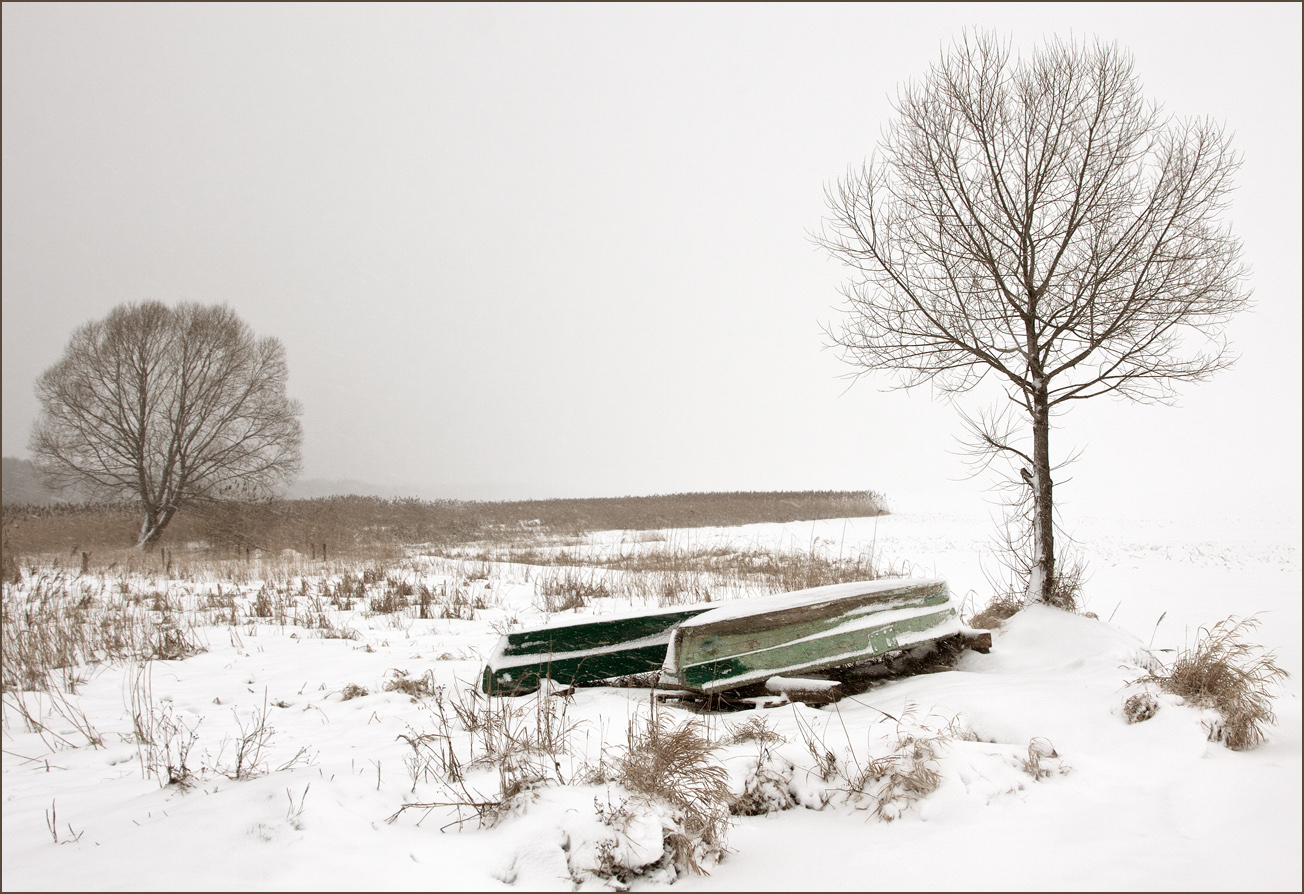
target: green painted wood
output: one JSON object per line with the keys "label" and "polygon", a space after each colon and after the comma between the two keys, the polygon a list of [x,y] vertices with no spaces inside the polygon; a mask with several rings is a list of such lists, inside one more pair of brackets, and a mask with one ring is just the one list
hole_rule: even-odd
{"label": "green painted wood", "polygon": [[686,619],[707,612],[717,606],[709,604],[624,616],[611,619],[589,618],[573,623],[562,623],[507,633],[499,644],[503,656],[543,655],[601,648],[660,634],[670,630]]}
{"label": "green painted wood", "polygon": [[903,586],[886,592],[837,598],[825,602],[713,623],[708,618],[682,629],[676,643],[676,660],[681,664],[715,661],[768,649],[799,639],[815,637],[834,632],[863,617],[900,608],[914,608],[945,605],[949,599],[949,592],[943,582],[931,582],[922,586]]}
{"label": "green painted wood", "polygon": [[502,637],[482,675],[481,689],[493,695],[519,695],[534,692],[545,678],[564,685],[658,671],[662,666],[672,631],[683,620],[709,611],[716,606],[708,604],[607,619],[591,619],[569,624],[558,624],[509,633]]}
{"label": "green painted wood", "polygon": [[[847,586],[799,592],[796,605],[780,605],[750,614],[744,604],[700,605],[605,619],[592,619],[513,632],[503,636],[483,672],[481,688],[491,695],[518,695],[534,692],[545,678],[566,685],[662,670],[664,684],[711,693],[762,680],[771,675],[815,670],[868,658],[898,649],[898,637],[909,634],[913,644],[921,640],[918,634],[936,631],[938,638],[954,633],[958,615],[943,581],[905,581],[882,590],[883,583],[866,583],[867,593],[847,592]],[[897,617],[892,622],[872,623],[876,615]],[[756,606],[773,606],[772,598],[758,598]],[[901,611],[916,613],[901,618]]]}
{"label": "green painted wood", "polygon": [[520,695],[535,692],[546,678],[559,685],[569,685],[650,672],[659,670],[665,658],[666,642],[597,656],[569,657],[558,655],[538,663],[494,669],[486,665],[481,688],[490,695]]}
{"label": "green painted wood", "polygon": [[[898,640],[906,635],[937,631],[937,638],[953,634],[957,612],[953,606],[947,605],[939,611],[932,611],[874,627],[828,632],[813,639],[805,639],[797,629],[790,641],[747,652],[737,653],[717,659],[687,661],[668,658],[664,678],[667,683],[706,693],[720,691],[762,681],[770,676],[813,671],[874,657],[900,648]],[[911,646],[927,640],[911,637]]]}
{"label": "green painted wood", "polygon": [[730,604],[682,624],[671,640],[661,678],[662,685],[709,693],[754,684],[774,675],[798,674],[871,658],[901,648],[902,638],[908,646],[949,635],[958,631],[958,613],[944,581],[870,582],[802,591],[779,598],[759,598],[750,612],[746,603]]}

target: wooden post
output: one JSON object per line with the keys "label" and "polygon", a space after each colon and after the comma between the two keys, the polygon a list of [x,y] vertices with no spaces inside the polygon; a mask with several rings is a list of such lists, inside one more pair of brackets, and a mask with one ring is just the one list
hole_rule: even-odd
{"label": "wooden post", "polygon": [[85,551],[82,552],[81,574],[84,575],[88,573],[89,567],[89,553]]}

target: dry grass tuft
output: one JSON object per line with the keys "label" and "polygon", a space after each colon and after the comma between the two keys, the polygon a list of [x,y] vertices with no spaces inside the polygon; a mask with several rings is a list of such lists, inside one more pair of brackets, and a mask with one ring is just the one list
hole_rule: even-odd
{"label": "dry grass tuft", "polygon": [[404,670],[395,669],[393,678],[385,682],[382,686],[383,691],[397,691],[402,692],[414,698],[424,698],[434,694],[436,686],[432,669],[427,671],[423,676],[415,679],[409,677],[408,672]]}
{"label": "dry grass tuft", "polygon": [[1258,746],[1265,738],[1264,728],[1277,722],[1271,707],[1272,690],[1288,677],[1288,673],[1275,663],[1276,653],[1244,640],[1245,634],[1257,629],[1258,619],[1253,617],[1238,620],[1233,615],[1209,628],[1202,628],[1194,646],[1180,653],[1168,670],[1148,675],[1141,682],[1151,682],[1195,705],[1216,710],[1221,718],[1209,726],[1210,741],[1220,741],[1233,750],[1246,750]]}
{"label": "dry grass tuft", "polygon": [[111,587],[107,581],[33,570],[21,585],[4,585],[0,632],[0,687],[5,717],[13,710],[33,732],[38,732],[50,747],[71,747],[73,742],[50,728],[51,713],[97,748],[104,738],[87,719],[76,698],[78,688],[96,664],[115,661],[178,660],[206,650],[196,626],[197,612],[186,613],[181,602],[156,592],[133,592],[124,580]]}
{"label": "dry grass tuft", "polygon": [[717,859],[724,850],[732,800],[728,771],[713,758],[718,745],[712,743],[699,719],[691,718],[676,727],[664,712],[658,712],[640,723],[630,720],[628,748],[615,760],[613,778],[628,789],[668,803],[683,815],[683,833],[673,832],[666,835],[666,848],[673,853],[676,865],[703,874],[703,862]]}
{"label": "dry grass tuft", "polygon": [[868,761],[858,778],[850,781],[852,794],[868,794],[874,803],[874,815],[880,819],[889,822],[902,816],[911,804],[936,790],[941,780],[937,759],[948,736],[945,731],[920,729],[899,729],[897,742],[890,753]]}
{"label": "dry grass tuft", "polygon": [[558,568],[541,572],[536,581],[536,591],[541,601],[537,606],[548,613],[575,610],[586,607],[596,599],[608,598],[613,595],[607,581],[596,569],[589,569],[587,573],[573,567]]}
{"label": "dry grass tuft", "polygon": [[732,745],[743,744],[749,742],[756,742],[762,745],[769,745],[786,743],[787,739],[770,726],[767,718],[760,716],[752,716],[744,722],[729,726],[729,735],[723,738],[723,744]]}
{"label": "dry grass tuft", "polygon": [[998,627],[1006,620],[1014,615],[1023,608],[1023,601],[1010,593],[1005,593],[995,597],[989,605],[969,619],[968,626],[978,629],[993,629]]}
{"label": "dry grass tuft", "polygon": [[1125,700],[1123,706],[1124,717],[1129,724],[1139,723],[1149,719],[1158,711],[1159,703],[1153,694],[1146,692],[1140,692],[1132,695]]}
{"label": "dry grass tuft", "polygon": [[[1050,598],[1046,604],[1070,612],[1078,612],[1081,605],[1084,586],[1087,578],[1086,564],[1077,555],[1067,552],[1056,564],[1052,580]],[[993,629],[998,627],[1006,620],[1021,611],[1028,603],[1025,593],[1006,585],[990,603],[967,622],[969,626],[978,629]],[[1097,617],[1092,613],[1087,613],[1092,618]]]}
{"label": "dry grass tuft", "polygon": [[766,742],[760,741],[755,765],[745,777],[742,792],[730,803],[730,812],[735,815],[749,816],[766,815],[795,808],[798,804],[792,786],[795,767],[791,762],[775,754]]}
{"label": "dry grass tuft", "polygon": [[[411,735],[399,735],[414,751],[405,761],[415,792],[419,783],[434,783],[442,796],[439,801],[407,802],[386,820],[391,823],[409,809],[429,814],[434,809],[456,810],[456,818],[441,828],[458,827],[474,818],[481,827],[491,827],[507,817],[523,813],[543,786],[568,783],[561,762],[572,758],[577,748],[572,739],[579,724],[566,718],[568,700],[541,693],[524,703],[486,697],[473,686],[449,690],[435,686],[427,706],[438,726],[432,731],[411,730]],[[480,768],[496,769],[499,789],[493,795],[469,786],[466,772]]]}
{"label": "dry grass tuft", "polygon": [[914,705],[908,705],[906,710],[896,722],[895,736],[887,753],[869,760],[861,767],[853,752],[850,757],[855,768],[839,764],[829,752],[820,769],[825,771],[824,780],[831,782],[840,777],[845,784],[842,790],[849,802],[860,807],[873,806],[873,815],[886,823],[899,818],[917,801],[935,791],[942,781],[939,759],[954,740],[975,741],[976,736],[958,715],[940,726],[930,718],[916,721]]}
{"label": "dry grass tuft", "polygon": [[1051,586],[1051,593],[1048,602],[1051,606],[1070,612],[1077,612],[1082,602],[1083,591],[1087,577],[1086,565],[1083,559],[1073,551],[1066,551],[1059,558],[1055,565]]}
{"label": "dry grass tuft", "polygon": [[1022,762],[1022,769],[1035,780],[1047,778],[1053,775],[1061,775],[1068,772],[1068,768],[1059,760],[1059,756],[1052,743],[1043,737],[1033,737],[1029,743],[1027,756]]}

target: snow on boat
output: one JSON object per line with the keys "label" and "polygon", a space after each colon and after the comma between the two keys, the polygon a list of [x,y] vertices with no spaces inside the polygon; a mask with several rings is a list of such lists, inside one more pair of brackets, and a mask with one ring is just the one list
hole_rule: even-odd
{"label": "snow on boat", "polygon": [[644,612],[527,628],[503,635],[488,660],[482,676],[481,690],[490,695],[519,695],[533,692],[546,680],[563,685],[659,671],[663,664],[672,632],[682,621],[711,610],[714,606],[702,604]]}
{"label": "snow on boat", "polygon": [[765,683],[771,677],[817,671],[863,660],[962,633],[958,612],[944,580],[901,580],[897,579],[832,585],[729,603],[684,620],[675,630],[667,648],[659,685],[668,688],[711,694]]}
{"label": "snow on boat", "polygon": [[715,605],[703,604],[529,628],[503,635],[489,659],[482,675],[481,690],[492,695],[518,695],[536,691],[545,679],[563,685],[659,671],[659,687],[709,695],[765,683],[769,678],[837,667],[962,633],[957,610],[944,580],[892,580],[833,585]]}

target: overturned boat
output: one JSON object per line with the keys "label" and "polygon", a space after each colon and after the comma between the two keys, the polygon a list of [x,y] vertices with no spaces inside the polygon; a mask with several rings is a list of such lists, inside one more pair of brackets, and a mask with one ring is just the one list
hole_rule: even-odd
{"label": "overturned boat", "polygon": [[892,579],[838,584],[717,604],[703,604],[529,628],[503,635],[484,669],[480,687],[489,695],[518,695],[535,691],[545,680],[563,686],[657,671],[659,688],[709,696],[763,686],[769,681],[859,662],[960,634],[963,628],[945,580]]}
{"label": "overturned boat", "polygon": [[925,580],[888,580],[839,584],[733,602],[684,620],[677,626],[668,645],[659,683],[661,687],[711,694],[765,683],[770,677],[787,677],[853,663],[962,633],[958,613],[944,579]]}
{"label": "overturned boat", "polygon": [[654,672],[661,670],[673,630],[683,621],[714,608],[711,603],[597,618],[588,617],[574,623],[558,623],[526,628],[503,635],[490,656],[482,675],[481,690],[490,695],[519,695],[534,692],[546,681],[563,686]]}

